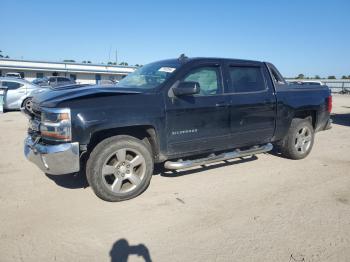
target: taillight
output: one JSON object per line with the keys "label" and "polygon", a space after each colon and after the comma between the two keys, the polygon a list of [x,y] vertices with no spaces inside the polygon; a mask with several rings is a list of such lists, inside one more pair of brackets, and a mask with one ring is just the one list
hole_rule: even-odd
{"label": "taillight", "polygon": [[332,110],[332,96],[330,95],[327,99],[327,110],[330,114]]}

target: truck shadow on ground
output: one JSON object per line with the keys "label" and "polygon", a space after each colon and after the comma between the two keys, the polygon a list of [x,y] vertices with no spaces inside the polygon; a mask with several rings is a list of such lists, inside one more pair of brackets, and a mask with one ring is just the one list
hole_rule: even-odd
{"label": "truck shadow on ground", "polygon": [[350,126],[350,113],[346,113],[344,114],[333,114],[331,115],[331,119],[332,119],[334,124],[346,126]]}
{"label": "truck shadow on ground", "polygon": [[253,161],[258,160],[258,157],[255,155],[246,157],[242,158],[238,158],[229,160],[222,161],[208,165],[204,165],[193,168],[195,169],[185,170],[168,170],[164,168],[163,164],[156,165],[155,168],[154,175],[159,175],[163,177],[167,177],[170,178],[183,176],[188,175],[194,175],[194,174],[210,170],[233,165],[238,164],[245,163]]}
{"label": "truck shadow on ground", "polygon": [[135,255],[139,257],[142,257],[145,262],[150,262],[152,261],[149,250],[148,249],[144,244],[133,245],[129,245],[128,241],[125,239],[120,239],[114,243],[109,253],[111,260],[111,262],[124,262],[128,261],[129,255]]}
{"label": "truck shadow on ground", "polygon": [[46,176],[59,186],[70,189],[76,189],[85,188],[89,187],[86,177],[84,173],[80,172],[81,173],[74,174],[54,175],[46,174]]}

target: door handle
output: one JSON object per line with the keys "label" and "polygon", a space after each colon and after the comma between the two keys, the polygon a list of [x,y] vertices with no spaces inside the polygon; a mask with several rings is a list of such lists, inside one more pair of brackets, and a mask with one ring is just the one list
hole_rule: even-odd
{"label": "door handle", "polygon": [[217,102],[215,106],[218,107],[226,107],[227,106],[226,102],[218,102],[218,104]]}

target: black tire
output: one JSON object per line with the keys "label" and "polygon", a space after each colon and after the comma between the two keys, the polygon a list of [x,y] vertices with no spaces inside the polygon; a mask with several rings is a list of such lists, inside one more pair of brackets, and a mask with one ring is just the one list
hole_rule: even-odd
{"label": "black tire", "polygon": [[32,97],[30,97],[26,98],[22,103],[22,106],[24,109],[26,113],[31,113]]}
{"label": "black tire", "polygon": [[[114,202],[131,199],[141,194],[149,186],[153,173],[154,163],[151,151],[149,149],[147,144],[143,141],[133,137],[124,135],[120,135],[105,139],[96,146],[91,153],[86,166],[86,171],[87,179],[95,194],[100,198],[107,201]],[[139,156],[139,158],[142,163],[137,166],[131,162]],[[118,185],[117,181],[122,181],[119,189],[115,191],[113,186],[114,184]],[[124,161],[120,161],[118,152],[122,152],[125,156],[123,157]],[[108,170],[112,167],[115,171],[112,175],[103,170]],[[139,176],[139,180],[135,184],[135,175]],[[124,188],[130,191],[122,192]],[[125,170],[128,166],[129,169]]]}
{"label": "black tire", "polygon": [[[279,145],[279,147],[283,157],[296,160],[302,159],[308,156],[312,149],[314,141],[314,130],[310,120],[306,119],[294,118],[292,122],[288,132],[286,136]],[[304,136],[301,134],[306,130]]]}

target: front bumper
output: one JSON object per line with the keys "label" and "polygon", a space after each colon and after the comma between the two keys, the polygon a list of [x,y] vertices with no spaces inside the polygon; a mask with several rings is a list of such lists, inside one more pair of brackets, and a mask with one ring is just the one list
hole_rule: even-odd
{"label": "front bumper", "polygon": [[79,143],[67,143],[56,145],[45,145],[38,143],[34,142],[30,136],[25,139],[24,152],[27,159],[35,164],[44,172],[48,174],[54,175],[58,175],[78,172],[80,169],[79,146]]}

